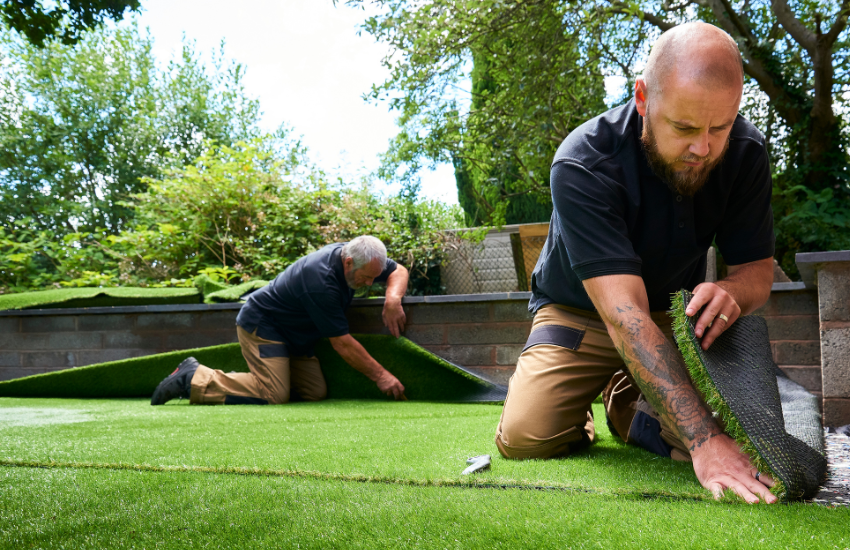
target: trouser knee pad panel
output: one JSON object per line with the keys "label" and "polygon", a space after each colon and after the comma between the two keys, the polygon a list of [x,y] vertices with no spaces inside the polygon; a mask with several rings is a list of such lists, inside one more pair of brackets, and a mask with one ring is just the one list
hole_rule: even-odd
{"label": "trouser knee pad panel", "polygon": [[522,351],[524,352],[531,347],[538,345],[553,345],[573,350],[578,349],[586,331],[579,330],[569,327],[558,325],[545,325],[537,328],[532,331]]}

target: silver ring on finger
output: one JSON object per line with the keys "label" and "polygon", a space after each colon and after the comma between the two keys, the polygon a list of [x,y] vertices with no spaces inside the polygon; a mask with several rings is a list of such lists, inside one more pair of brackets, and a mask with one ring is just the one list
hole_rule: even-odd
{"label": "silver ring on finger", "polygon": [[727,316],[722,313],[718,313],[718,318],[722,320],[727,323],[728,323],[729,320]]}
{"label": "silver ring on finger", "polygon": [[755,475],[755,480],[758,481],[760,480],[760,473],[758,470]]}

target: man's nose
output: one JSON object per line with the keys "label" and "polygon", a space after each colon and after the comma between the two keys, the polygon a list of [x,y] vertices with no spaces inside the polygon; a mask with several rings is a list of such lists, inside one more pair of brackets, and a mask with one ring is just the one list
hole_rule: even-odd
{"label": "man's nose", "polygon": [[694,155],[701,157],[704,157],[708,155],[710,151],[709,138],[707,131],[706,133],[700,133],[692,143],[689,148],[689,152]]}

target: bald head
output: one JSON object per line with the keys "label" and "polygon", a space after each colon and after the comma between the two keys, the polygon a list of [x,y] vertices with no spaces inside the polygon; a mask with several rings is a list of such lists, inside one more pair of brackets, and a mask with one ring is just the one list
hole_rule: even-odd
{"label": "bald head", "polygon": [[715,26],[701,22],[693,22],[677,26],[663,33],[653,46],[642,78],[646,83],[647,95],[662,95],[665,87],[671,77],[688,80],[698,83],[706,89],[731,88],[743,89],[743,68],[741,56],[737,45],[730,35]]}

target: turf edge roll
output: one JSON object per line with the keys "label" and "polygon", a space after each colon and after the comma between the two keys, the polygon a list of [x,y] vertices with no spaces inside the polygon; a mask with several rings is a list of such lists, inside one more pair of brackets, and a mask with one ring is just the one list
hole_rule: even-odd
{"label": "turf edge roll", "polygon": [[[784,483],[762,456],[725,400],[720,393],[702,361],[699,351],[700,342],[694,331],[694,326],[685,312],[686,306],[692,295],[684,289],[672,294],[672,307],[670,313],[673,319],[673,329],[675,339],[693,383],[707,405],[726,427],[724,432],[734,439],[744,453],[750,456],[753,465],[760,473],[769,475],[776,482],[770,491],[783,501],[786,497],[786,488]],[[699,317],[695,314],[694,319]]]}

